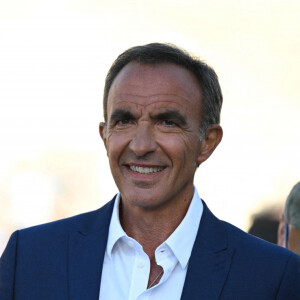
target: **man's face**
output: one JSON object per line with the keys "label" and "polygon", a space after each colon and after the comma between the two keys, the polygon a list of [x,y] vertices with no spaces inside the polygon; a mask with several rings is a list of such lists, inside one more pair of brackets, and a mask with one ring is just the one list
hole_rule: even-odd
{"label": "man's face", "polygon": [[294,227],[290,225],[289,228],[289,233],[288,248],[292,251],[299,255],[300,255],[300,231],[299,231]]}
{"label": "man's face", "polygon": [[180,201],[191,200],[193,193],[193,179],[197,164],[205,160],[201,155],[202,144],[199,135],[202,96],[200,87],[194,75],[187,70],[177,65],[168,63],[152,65],[148,65],[131,62],[122,69],[115,79],[110,89],[107,107],[108,116],[106,127],[100,125],[100,133],[106,148],[112,174],[122,196],[123,205],[139,207],[146,209],[158,209],[164,207],[176,207]]}
{"label": "man's face", "polygon": [[286,222],[283,215],[280,218],[279,223],[277,239],[277,244],[280,246],[285,247],[299,255],[300,255],[300,231],[297,230],[294,226],[290,225],[288,225],[288,237],[287,246],[286,243],[286,238],[287,233]]}

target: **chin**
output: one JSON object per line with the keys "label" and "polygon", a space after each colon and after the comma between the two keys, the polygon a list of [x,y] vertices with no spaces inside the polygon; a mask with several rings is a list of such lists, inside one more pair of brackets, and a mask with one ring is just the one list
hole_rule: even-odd
{"label": "chin", "polygon": [[128,193],[124,193],[120,195],[124,195],[124,201],[127,201],[133,206],[139,207],[147,209],[155,209],[161,206],[165,201],[159,199],[163,199],[166,198],[161,196],[163,195],[159,195],[155,193],[151,195],[150,196],[149,191],[148,191],[144,189],[143,191],[137,191],[133,194],[132,192],[127,194]]}

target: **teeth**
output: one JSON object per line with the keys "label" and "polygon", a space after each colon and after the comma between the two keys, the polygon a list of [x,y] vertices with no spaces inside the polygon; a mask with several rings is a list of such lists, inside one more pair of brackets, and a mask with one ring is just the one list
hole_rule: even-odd
{"label": "teeth", "polygon": [[130,166],[130,169],[133,171],[143,174],[148,174],[153,173],[160,172],[165,168],[161,167],[144,167],[134,166]]}

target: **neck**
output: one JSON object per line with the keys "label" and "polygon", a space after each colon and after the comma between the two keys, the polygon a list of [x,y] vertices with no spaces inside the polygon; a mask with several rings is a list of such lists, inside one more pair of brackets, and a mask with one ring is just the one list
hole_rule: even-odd
{"label": "neck", "polygon": [[182,201],[176,208],[170,209],[146,209],[142,207],[135,207],[127,206],[121,199],[120,204],[120,221],[123,228],[127,235],[133,238],[141,244],[145,252],[149,256],[150,260],[155,259],[155,249],[161,244],[172,234],[181,222],[186,214],[192,198],[192,196],[189,201]]}

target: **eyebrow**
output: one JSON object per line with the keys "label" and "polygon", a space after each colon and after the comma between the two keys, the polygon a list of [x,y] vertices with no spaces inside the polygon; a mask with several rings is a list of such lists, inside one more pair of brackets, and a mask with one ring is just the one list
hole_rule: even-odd
{"label": "eyebrow", "polygon": [[172,110],[167,110],[167,111],[159,113],[156,114],[151,116],[152,119],[159,120],[175,120],[178,122],[183,126],[187,124],[186,120],[185,119],[178,111]]}
{"label": "eyebrow", "polygon": [[[183,126],[185,126],[187,123],[185,119],[178,111],[174,110],[169,110],[155,114],[151,116],[151,119],[156,120],[175,120]],[[110,117],[110,123],[114,123],[115,121],[127,119],[136,119],[136,116],[130,111],[126,109],[116,109],[112,114]]]}
{"label": "eyebrow", "polygon": [[129,110],[123,109],[118,109],[114,111],[110,117],[110,123],[112,123],[118,120],[123,119],[121,120],[128,119],[135,119],[135,117]]}

